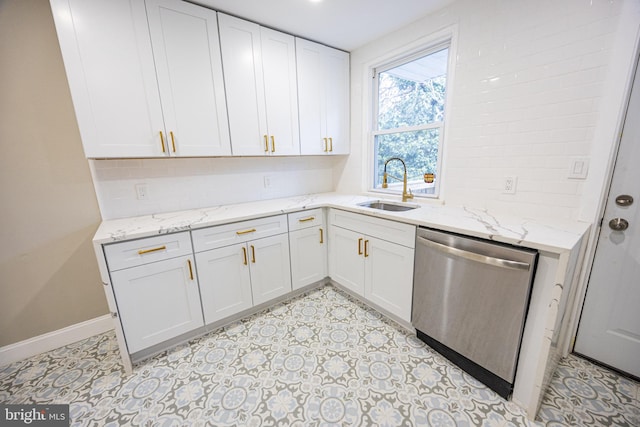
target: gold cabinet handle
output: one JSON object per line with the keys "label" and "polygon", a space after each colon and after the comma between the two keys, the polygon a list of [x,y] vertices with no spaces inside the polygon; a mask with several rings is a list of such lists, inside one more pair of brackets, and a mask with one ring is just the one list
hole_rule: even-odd
{"label": "gold cabinet handle", "polygon": [[247,252],[246,247],[243,246],[242,248],[243,252],[243,263],[244,265],[248,265]]}
{"label": "gold cabinet handle", "polygon": [[369,250],[368,252],[369,244],[369,240],[365,240],[364,245],[364,257],[368,257],[369,255]]}
{"label": "gold cabinet handle", "polygon": [[172,150],[175,154],[176,151],[175,140],[173,131],[170,131],[170,135],[172,146]]}
{"label": "gold cabinet handle", "polygon": [[191,260],[187,260],[189,270],[190,280],[194,281],[194,278],[192,266]]}
{"label": "gold cabinet handle", "polygon": [[250,245],[252,254],[251,262],[254,263],[256,262],[255,257],[255,247],[252,245]]}
{"label": "gold cabinet handle", "polygon": [[333,144],[332,137],[327,138],[329,139],[329,152],[332,152],[333,150]]}
{"label": "gold cabinet handle", "polygon": [[166,152],[165,147],[164,136],[162,131],[160,131],[159,134],[160,134],[160,138],[162,147],[162,152],[164,153]]}
{"label": "gold cabinet handle", "polygon": [[194,281],[194,278],[192,266],[191,260],[187,260],[189,270],[190,280]]}
{"label": "gold cabinet handle", "polygon": [[311,216],[313,217],[302,218],[304,219],[299,219],[299,222],[306,222],[315,220],[315,217]]}
{"label": "gold cabinet handle", "polygon": [[320,244],[323,244],[324,242],[324,238],[323,229],[321,228],[319,229],[320,235]]}
{"label": "gold cabinet handle", "polygon": [[328,152],[328,146],[329,148],[328,142],[328,138],[324,137],[326,138],[323,138],[324,142],[324,152]]}
{"label": "gold cabinet handle", "polygon": [[269,150],[268,135],[264,135],[265,152],[268,152]]}
{"label": "gold cabinet handle", "polygon": [[272,134],[271,139],[271,147],[272,147],[271,151],[274,152],[276,151],[275,144],[275,138]]}
{"label": "gold cabinet handle", "polygon": [[359,238],[358,241],[358,255],[362,255],[363,254],[362,250],[362,246],[363,238]]}
{"label": "gold cabinet handle", "polygon": [[258,231],[254,228],[252,229],[250,229],[241,231],[237,231],[236,234],[238,235],[242,235],[252,233]]}
{"label": "gold cabinet handle", "polygon": [[145,254],[159,251],[167,249],[165,245],[162,246],[150,249],[142,250],[138,250],[138,254],[141,255]]}

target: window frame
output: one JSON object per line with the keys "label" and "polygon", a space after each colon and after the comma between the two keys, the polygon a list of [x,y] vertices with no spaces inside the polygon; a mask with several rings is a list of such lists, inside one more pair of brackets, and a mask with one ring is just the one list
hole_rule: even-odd
{"label": "window frame", "polygon": [[[433,194],[414,194],[419,198],[429,200],[438,200],[443,198],[443,188],[442,184],[445,143],[448,113],[451,107],[451,89],[454,71],[453,66],[455,54],[455,28],[442,31],[437,37],[423,38],[411,48],[397,50],[383,59],[369,66],[369,75],[371,79],[369,105],[369,125],[367,142],[369,154],[367,170],[368,174],[367,180],[369,192],[393,195],[398,195],[402,193],[402,183],[391,182],[388,189],[376,188],[377,158],[377,149],[376,138],[381,135],[397,133],[438,129],[439,135],[435,185]],[[378,130],[379,95],[378,82],[378,75],[384,72],[417,59],[437,52],[448,48],[446,83],[443,117],[442,121],[434,122],[424,125]]]}

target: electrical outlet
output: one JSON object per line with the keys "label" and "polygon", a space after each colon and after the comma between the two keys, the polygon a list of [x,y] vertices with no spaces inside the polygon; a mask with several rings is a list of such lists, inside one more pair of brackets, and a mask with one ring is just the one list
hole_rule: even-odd
{"label": "electrical outlet", "polygon": [[515,176],[507,176],[504,178],[503,187],[503,194],[514,194],[516,193],[517,181],[517,177]]}
{"label": "electrical outlet", "polygon": [[272,179],[270,175],[265,175],[263,179],[264,179],[264,188],[266,189],[270,189],[272,186]]}
{"label": "electrical outlet", "polygon": [[136,194],[136,198],[139,200],[146,200],[148,197],[148,188],[147,184],[136,184],[135,187]]}

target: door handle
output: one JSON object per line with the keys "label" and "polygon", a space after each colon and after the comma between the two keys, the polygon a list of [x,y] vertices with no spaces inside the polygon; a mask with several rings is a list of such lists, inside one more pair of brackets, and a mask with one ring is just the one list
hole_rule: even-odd
{"label": "door handle", "polygon": [[627,229],[629,225],[628,221],[622,218],[615,218],[609,221],[609,226],[612,230],[619,231],[623,231]]}
{"label": "door handle", "polygon": [[364,239],[363,238],[359,238],[358,241],[358,255],[362,255],[363,254],[362,249],[362,243]]}
{"label": "door handle", "polygon": [[254,263],[256,262],[255,257],[255,248],[252,244],[250,247],[251,247],[251,262]]}

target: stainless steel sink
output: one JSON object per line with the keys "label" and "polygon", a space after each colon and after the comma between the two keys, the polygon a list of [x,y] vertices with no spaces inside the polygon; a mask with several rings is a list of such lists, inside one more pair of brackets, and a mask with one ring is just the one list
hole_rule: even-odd
{"label": "stainless steel sink", "polygon": [[379,200],[374,200],[358,204],[359,206],[388,211],[392,211],[397,212],[406,211],[415,209],[419,207],[419,205],[407,204],[402,204],[394,202],[385,201]]}

